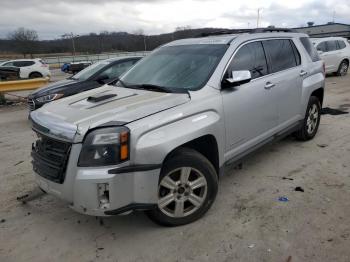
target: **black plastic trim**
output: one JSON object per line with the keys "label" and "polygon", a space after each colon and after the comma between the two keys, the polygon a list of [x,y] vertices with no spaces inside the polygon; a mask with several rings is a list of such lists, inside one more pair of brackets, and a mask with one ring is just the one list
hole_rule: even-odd
{"label": "black plastic trim", "polygon": [[117,168],[112,169],[108,170],[108,174],[117,174],[126,173],[137,172],[148,171],[157,169],[161,168],[162,165],[160,164],[143,164],[141,165],[136,165],[128,166]]}
{"label": "black plastic trim", "polygon": [[157,206],[157,204],[151,204],[137,203],[133,203],[114,210],[105,211],[104,214],[107,215],[118,215],[129,211],[142,210],[148,210],[155,209]]}

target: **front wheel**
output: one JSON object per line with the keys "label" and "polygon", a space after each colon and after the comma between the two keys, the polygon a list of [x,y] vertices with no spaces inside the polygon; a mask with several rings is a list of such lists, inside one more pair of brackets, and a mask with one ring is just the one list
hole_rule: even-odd
{"label": "front wheel", "polygon": [[296,133],[296,137],[300,140],[304,141],[311,140],[316,134],[317,133],[320,121],[321,111],[321,106],[320,102],[318,98],[314,96],[311,96],[309,100],[309,101],[304,119],[301,128]]}
{"label": "front wheel", "polygon": [[192,149],[186,148],[182,148],[175,153],[170,159],[165,162],[161,172],[158,189],[158,201],[157,208],[147,212],[148,216],[156,223],[167,226],[177,226],[190,223],[202,217],[208,210],[215,199],[218,187],[218,178],[215,169],[208,159],[198,152]]}

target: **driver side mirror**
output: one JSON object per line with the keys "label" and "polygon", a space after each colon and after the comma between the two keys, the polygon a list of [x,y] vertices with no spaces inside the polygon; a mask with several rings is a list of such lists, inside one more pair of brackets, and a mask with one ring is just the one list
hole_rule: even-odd
{"label": "driver side mirror", "polygon": [[252,77],[251,78],[251,74],[249,70],[241,70],[239,71],[232,71],[231,76],[230,78],[226,78],[224,81],[225,86],[233,87],[242,85],[243,84],[250,82]]}

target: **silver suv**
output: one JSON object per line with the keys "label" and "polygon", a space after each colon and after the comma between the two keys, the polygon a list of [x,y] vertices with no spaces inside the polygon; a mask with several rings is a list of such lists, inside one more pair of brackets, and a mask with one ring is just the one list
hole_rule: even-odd
{"label": "silver suv", "polygon": [[301,140],[309,140],[315,136],[320,122],[320,111],[324,94],[324,66],[307,35],[293,32],[248,33],[220,35],[175,41],[158,48],[114,83],[50,103],[31,113],[33,129],[39,137],[32,147],[33,166],[38,184],[43,190],[67,201],[73,209],[81,213],[97,216],[110,216],[145,209],[150,218],[159,224],[171,226],[186,224],[196,220],[203,216],[215,200],[218,187],[218,180],[225,164],[234,163],[257,148],[277,138],[293,133]]}

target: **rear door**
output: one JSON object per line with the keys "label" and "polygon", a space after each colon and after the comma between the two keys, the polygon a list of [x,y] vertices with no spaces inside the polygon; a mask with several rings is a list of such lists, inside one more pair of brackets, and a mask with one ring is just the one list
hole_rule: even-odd
{"label": "rear door", "polygon": [[276,39],[272,40],[266,40],[262,42],[266,54],[270,76],[269,75],[269,80],[273,85],[274,92],[277,105],[278,119],[278,125],[277,130],[279,131],[296,123],[301,118],[300,113],[302,85],[302,79],[307,75],[307,71],[301,65],[301,57],[292,39]]}
{"label": "rear door", "polygon": [[19,67],[20,69],[20,77],[23,78],[29,78],[29,76],[32,71],[32,66],[36,63],[33,61],[30,60],[26,61],[17,61],[13,62],[14,66]]}
{"label": "rear door", "polygon": [[242,45],[236,52],[225,73],[224,78],[230,78],[232,71],[247,70],[251,71],[252,79],[249,83],[243,84],[237,87],[226,88],[221,91],[223,99],[225,124],[226,134],[226,152],[225,159],[228,160],[239,154],[243,153],[250,148],[272,135],[271,131],[277,124],[278,119],[277,110],[277,104],[274,93],[275,89],[270,89],[270,77],[267,76],[268,72],[266,59],[261,41],[256,41]]}

